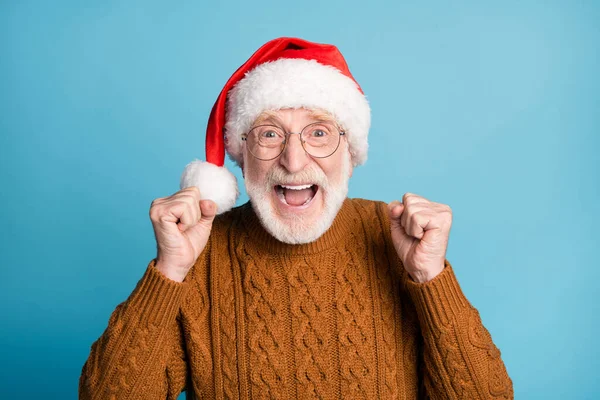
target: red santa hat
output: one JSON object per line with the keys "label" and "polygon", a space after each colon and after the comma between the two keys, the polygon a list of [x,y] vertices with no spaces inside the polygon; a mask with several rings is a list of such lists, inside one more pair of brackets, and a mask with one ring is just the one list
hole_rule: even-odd
{"label": "red santa hat", "polygon": [[210,199],[216,202],[219,214],[227,211],[235,205],[239,192],[235,176],[223,166],[226,152],[240,166],[243,159],[243,147],[242,134],[247,133],[252,124],[263,111],[290,108],[320,109],[329,112],[345,130],[353,165],[363,164],[367,157],[368,143],[367,139],[370,126],[370,108],[362,90],[351,74],[347,64],[339,50],[333,45],[315,43],[300,39],[284,37],[272,40],[262,46],[229,78],[213,107],[209,118],[206,135],[206,162],[195,160],[186,166],[180,181],[180,188],[198,186],[202,199]]}

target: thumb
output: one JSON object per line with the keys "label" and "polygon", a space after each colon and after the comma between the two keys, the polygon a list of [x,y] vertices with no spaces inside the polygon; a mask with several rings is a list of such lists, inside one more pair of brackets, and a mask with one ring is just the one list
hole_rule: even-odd
{"label": "thumb", "polygon": [[392,237],[394,243],[399,256],[404,261],[405,256],[408,252],[414,240],[414,239],[407,234],[401,223],[401,217],[405,208],[404,204],[396,200],[388,204],[389,215],[390,219],[390,225]]}
{"label": "thumb", "polygon": [[390,222],[392,233],[398,230],[405,231],[401,225],[401,217],[404,210],[404,204],[396,200],[394,200],[388,204]]}
{"label": "thumb", "polygon": [[198,255],[202,252],[207,242],[212,228],[212,224],[216,216],[217,206],[212,200],[201,200],[199,204],[201,216],[197,224],[187,229],[184,233],[191,242]]}
{"label": "thumb", "polygon": [[205,199],[207,200],[200,200],[199,206],[200,206],[201,217],[198,223],[204,224],[211,225],[216,215],[217,210],[217,206],[215,202],[211,200]]}
{"label": "thumb", "polygon": [[396,220],[399,222],[401,216],[404,210],[404,204],[397,200],[394,200],[388,204],[389,216],[391,221]]}

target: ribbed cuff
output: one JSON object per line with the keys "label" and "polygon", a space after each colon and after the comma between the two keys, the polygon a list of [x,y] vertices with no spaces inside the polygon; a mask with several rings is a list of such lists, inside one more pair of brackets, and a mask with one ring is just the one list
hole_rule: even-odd
{"label": "ribbed cuff", "polygon": [[166,277],[159,271],[155,267],[156,259],[153,259],[149,264],[146,271],[129,298],[128,310],[136,313],[139,317],[140,322],[157,325],[166,324],[175,318],[181,305],[182,300],[188,286],[188,282],[176,282]]}
{"label": "ribbed cuff", "polygon": [[460,314],[470,307],[470,304],[463,293],[461,289],[449,261],[445,260],[445,267],[439,275],[427,282],[423,283],[419,283],[412,281],[408,274],[405,274],[405,285],[416,307],[421,323],[426,323],[432,326],[447,325]]}

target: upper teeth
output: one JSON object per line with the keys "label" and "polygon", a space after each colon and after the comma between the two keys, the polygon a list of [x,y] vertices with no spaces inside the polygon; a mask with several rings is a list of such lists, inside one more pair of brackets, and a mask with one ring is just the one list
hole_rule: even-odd
{"label": "upper teeth", "polygon": [[307,184],[307,185],[294,186],[280,185],[282,188],[294,190],[301,190],[310,188],[312,185]]}

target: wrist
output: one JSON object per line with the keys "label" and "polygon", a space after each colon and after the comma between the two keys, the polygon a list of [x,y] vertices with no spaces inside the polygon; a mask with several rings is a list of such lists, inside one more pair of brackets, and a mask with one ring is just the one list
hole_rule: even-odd
{"label": "wrist", "polygon": [[412,280],[417,283],[424,283],[428,282],[432,280],[436,277],[442,272],[444,268],[444,263],[441,267],[433,270],[425,270],[419,271],[409,272],[409,275]]}
{"label": "wrist", "polygon": [[178,271],[178,268],[170,267],[165,265],[159,261],[156,261],[155,267],[160,273],[169,279],[180,283],[184,281],[186,274],[187,276],[187,271],[184,272]]}

